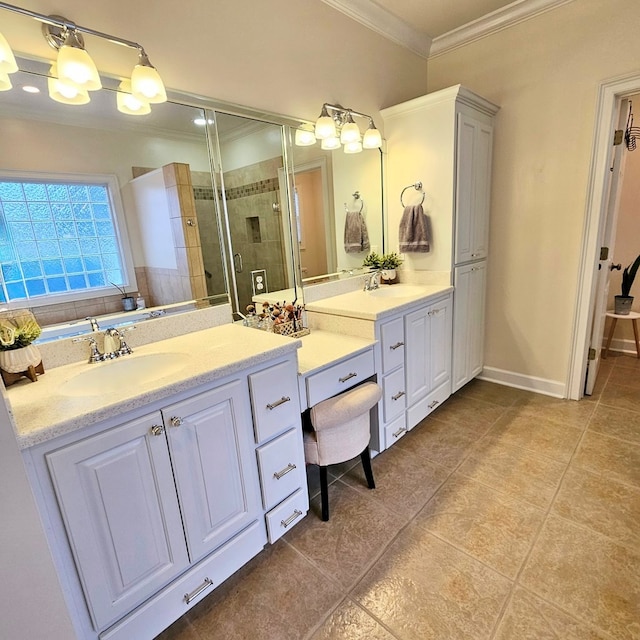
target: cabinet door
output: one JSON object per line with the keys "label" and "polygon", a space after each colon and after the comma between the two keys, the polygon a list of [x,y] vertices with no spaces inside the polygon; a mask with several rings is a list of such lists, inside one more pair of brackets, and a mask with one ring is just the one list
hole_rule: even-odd
{"label": "cabinet door", "polygon": [[382,373],[387,374],[403,364],[405,359],[404,330],[403,321],[401,317],[382,324],[380,328],[382,360]]}
{"label": "cabinet door", "polygon": [[235,381],[168,407],[163,412],[179,498],[182,509],[187,542],[192,563],[218,547],[260,516],[260,494],[253,443],[253,429],[249,407],[248,394],[242,381]]}
{"label": "cabinet door", "polygon": [[405,331],[406,361],[405,365],[407,406],[411,406],[415,402],[427,395],[430,389],[429,356],[429,323],[428,308],[424,307],[405,315]]}
{"label": "cabinet door", "polygon": [[429,391],[432,391],[449,380],[451,373],[451,350],[452,316],[451,296],[430,306],[427,313],[429,320],[429,357],[427,361],[429,368]]}
{"label": "cabinet door", "polygon": [[456,149],[456,203],[455,226],[455,264],[486,258],[488,249],[488,235],[492,141],[492,126],[478,121],[464,114],[458,114]]}
{"label": "cabinet door", "polygon": [[188,556],[165,437],[160,414],[156,412],[48,454],[46,458],[88,605],[96,628],[103,629],[138,605],[188,566]]}

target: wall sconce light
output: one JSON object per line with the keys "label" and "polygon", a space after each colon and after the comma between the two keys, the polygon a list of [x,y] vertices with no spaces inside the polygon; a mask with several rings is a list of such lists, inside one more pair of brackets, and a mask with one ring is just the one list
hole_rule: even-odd
{"label": "wall sconce light", "polygon": [[[150,62],[144,48],[137,43],[77,25],[61,16],[53,15],[47,16],[0,1],[0,9],[4,9],[30,17],[42,23],[42,32],[48,43],[58,51],[56,62],[51,68],[51,76],[48,80],[49,94],[52,99],[67,104],[86,104],[90,100],[88,92],[102,89],[102,83],[96,66],[84,46],[83,33],[102,38],[114,43],[138,50],[138,62],[132,71],[131,80],[122,81],[117,96],[118,111],[132,115],[142,115],[150,112],[149,104],[165,102],[167,98],[165,87],[157,71]],[[12,87],[7,74],[19,71],[14,56],[5,38],[0,33],[0,90],[7,90]]]}
{"label": "wall sconce light", "polygon": [[[308,146],[314,144],[316,139],[321,140],[321,148],[327,150],[339,149],[344,144],[344,152],[349,154],[362,152],[363,148],[367,149],[380,148],[382,144],[381,134],[376,128],[371,116],[348,109],[341,106],[325,103],[322,108],[321,113],[315,124],[314,132],[305,127],[296,130],[295,141],[296,146]],[[353,116],[365,118],[369,121],[369,126],[363,137],[359,128]]]}

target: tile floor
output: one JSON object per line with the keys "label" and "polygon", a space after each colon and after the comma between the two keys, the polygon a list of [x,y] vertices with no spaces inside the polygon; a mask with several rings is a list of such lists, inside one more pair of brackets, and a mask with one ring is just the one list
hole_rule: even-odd
{"label": "tile floor", "polygon": [[308,468],[313,507],[307,518],[281,540],[264,551],[164,633],[158,640],[459,640],[640,640],[640,359],[612,353],[603,364],[594,396],[579,402],[558,400],[474,380],[388,451],[373,460],[377,489],[369,492],[359,463],[334,467],[330,492],[331,520],[320,522],[317,469]]}

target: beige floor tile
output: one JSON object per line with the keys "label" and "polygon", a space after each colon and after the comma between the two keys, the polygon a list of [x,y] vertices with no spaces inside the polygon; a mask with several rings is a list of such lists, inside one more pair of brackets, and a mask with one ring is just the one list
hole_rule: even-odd
{"label": "beige floor tile", "polygon": [[[396,445],[376,457],[372,464],[376,487],[373,493],[374,499],[384,504],[389,510],[397,514],[404,524],[419,511],[448,477],[451,471],[428,461],[410,450]],[[340,479],[360,492],[371,493],[367,486],[362,466],[358,464]]]}
{"label": "beige floor tile", "polygon": [[456,393],[459,397],[471,398],[499,405],[505,407],[509,407],[517,400],[521,399],[529,393],[516,388],[499,385],[485,381],[473,379],[463,387]]}
{"label": "beige floor tile", "polygon": [[517,400],[512,408],[522,413],[533,415],[541,419],[548,419],[557,421],[576,428],[585,429],[592,414],[595,408],[595,403],[590,402],[567,400],[559,399],[539,394],[530,394],[524,400]]}
{"label": "beige floor tile", "polygon": [[515,578],[543,521],[545,512],[531,505],[514,499],[505,494],[495,491],[468,478],[454,476],[446,482],[415,519],[416,523],[509,577]]}
{"label": "beige floor tile", "polygon": [[357,604],[350,600],[345,600],[338,608],[311,638],[311,640],[395,640],[395,637]]}
{"label": "beige floor tile", "polygon": [[635,488],[572,466],[565,476],[553,506],[553,511],[559,515],[607,536],[617,542],[631,546],[640,551],[640,488]]}
{"label": "beige floor tile", "polygon": [[327,523],[320,520],[320,496],[315,497],[311,502],[311,509],[306,518],[285,536],[285,540],[308,559],[327,576],[339,583],[345,588],[351,587],[398,532],[407,520],[402,520],[389,510],[379,501],[375,500],[373,495],[376,490],[365,489],[366,493],[356,491],[341,481],[337,481],[329,487],[329,500],[330,518]]}
{"label": "beige floor tile", "polygon": [[431,414],[435,418],[444,422],[461,424],[479,437],[485,433],[488,429],[505,411],[505,407],[472,398],[461,397],[457,395],[452,396],[442,405]]}
{"label": "beige floor tile", "polygon": [[186,617],[184,615],[175,622],[163,632],[156,637],[155,640],[200,640],[200,638],[195,631]]}
{"label": "beige floor tile", "polygon": [[552,515],[545,524],[520,579],[522,584],[546,600],[554,603],[578,619],[593,625],[618,640],[630,640],[640,638],[640,555],[621,545],[617,544],[598,534]]}
{"label": "beige floor tile", "polygon": [[442,422],[434,418],[429,417],[424,420],[405,436],[399,440],[396,446],[410,450],[425,459],[429,460],[449,469],[454,469],[462,461],[478,438],[477,434],[473,433],[467,426],[462,424]]}
{"label": "beige floor tile", "polygon": [[608,382],[605,387],[600,397],[600,402],[605,405],[627,410],[638,412],[640,413],[640,393],[637,388],[615,384]]}
{"label": "beige floor tile", "polygon": [[604,435],[587,431],[574,457],[572,464],[599,474],[613,478],[640,488],[640,445]]}
{"label": "beige floor tile", "polygon": [[328,611],[340,601],[342,595],[338,586],[324,576],[283,540],[267,548],[219,587],[207,598],[194,607],[186,616],[200,639],[223,638],[227,640],[289,640],[303,637],[319,624]]}
{"label": "beige floor tile", "polygon": [[640,370],[640,359],[638,359],[636,354],[632,354],[614,353],[612,360],[616,367],[622,367],[630,369]]}
{"label": "beige floor tile", "polygon": [[640,367],[637,372],[624,366],[614,366],[607,380],[607,385],[619,385],[632,388],[639,392],[640,390],[640,371]]}
{"label": "beige floor tile", "polygon": [[640,413],[617,408],[600,405],[596,409],[591,419],[588,429],[591,431],[633,442],[640,445]]}
{"label": "beige floor tile", "polygon": [[551,502],[559,484],[566,465],[545,456],[540,456],[520,447],[503,444],[493,438],[484,438],[472,449],[470,454],[455,472],[473,479],[484,484],[541,508],[546,508]]}
{"label": "beige floor tile", "polygon": [[485,437],[495,439],[505,444],[518,446],[563,462],[569,461],[582,435],[582,430],[545,417],[528,413],[522,413],[516,409],[507,411],[491,428]]}
{"label": "beige floor tile", "polygon": [[606,640],[603,636],[588,628],[583,624],[575,620],[563,612],[523,589],[516,589],[504,615],[494,640]]}
{"label": "beige floor tile", "polygon": [[421,527],[410,525],[395,541],[353,591],[353,597],[402,640],[483,640],[489,637],[511,587],[511,582],[482,564],[434,537]]}

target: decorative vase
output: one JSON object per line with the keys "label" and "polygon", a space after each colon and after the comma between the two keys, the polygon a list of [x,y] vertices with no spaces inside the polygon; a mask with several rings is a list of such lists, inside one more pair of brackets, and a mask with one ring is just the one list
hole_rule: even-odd
{"label": "decorative vase", "polygon": [[381,270],[381,275],[382,279],[390,283],[396,279],[396,270],[394,269],[385,269]]}
{"label": "decorative vase", "polygon": [[614,299],[614,312],[618,315],[628,315],[631,309],[633,303],[634,297],[632,296],[626,296],[616,295]]}
{"label": "decorative vase", "polygon": [[36,367],[42,360],[40,352],[36,346],[31,344],[18,349],[6,350],[0,351],[0,368],[6,372],[11,373],[21,373],[28,370],[29,366]]}
{"label": "decorative vase", "polygon": [[125,311],[131,311],[136,309],[136,300],[132,297],[128,296],[122,298],[122,303],[124,312]]}

